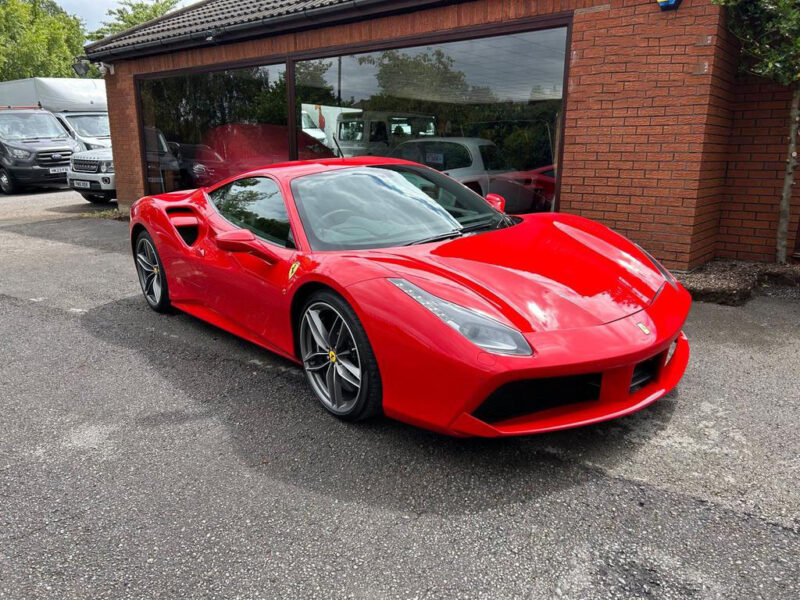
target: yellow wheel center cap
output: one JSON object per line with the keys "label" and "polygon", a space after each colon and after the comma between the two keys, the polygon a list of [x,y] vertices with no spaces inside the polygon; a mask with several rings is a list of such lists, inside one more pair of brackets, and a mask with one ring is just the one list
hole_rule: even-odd
{"label": "yellow wheel center cap", "polygon": [[329,354],[329,359],[332,363],[336,362],[337,358],[337,357],[334,351],[330,349]]}
{"label": "yellow wheel center cap", "polygon": [[159,268],[156,266],[153,267],[153,272],[154,274],[158,274],[159,272]]}

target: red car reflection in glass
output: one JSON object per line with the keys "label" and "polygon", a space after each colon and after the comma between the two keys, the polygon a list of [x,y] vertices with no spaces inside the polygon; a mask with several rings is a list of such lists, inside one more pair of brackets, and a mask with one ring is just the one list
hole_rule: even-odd
{"label": "red car reflection in glass", "polygon": [[[214,171],[217,181],[251,169],[289,160],[288,128],[284,125],[232,123],[211,129],[204,137],[203,145],[197,156],[197,163],[206,164]],[[318,140],[299,129],[298,134],[298,155],[300,160],[332,158],[336,155]]]}
{"label": "red car reflection in glass", "polygon": [[598,223],[573,215],[545,213],[513,217],[499,212],[477,194],[438,171],[403,160],[365,157],[280,164],[242,174],[209,188],[145,197],[132,205],[131,242],[140,283],[149,306],[159,311],[177,308],[301,364],[314,395],[330,413],[353,421],[381,413],[406,422],[451,435],[504,436],[549,431],[594,423],[637,411],[668,393],[684,374],[690,350],[681,329],[689,311],[690,294],[656,261],[636,245]]}

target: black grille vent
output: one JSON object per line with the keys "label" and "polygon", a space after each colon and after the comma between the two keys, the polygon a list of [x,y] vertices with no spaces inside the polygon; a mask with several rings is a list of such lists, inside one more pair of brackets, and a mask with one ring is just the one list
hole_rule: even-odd
{"label": "black grille vent", "polygon": [[472,415],[486,423],[494,423],[525,415],[529,415],[555,407],[597,400],[600,392],[601,373],[563,377],[522,380],[505,384],[492,393]]}
{"label": "black grille vent", "polygon": [[629,391],[630,394],[641,389],[657,377],[661,362],[661,354],[655,357],[639,363],[635,366]]}

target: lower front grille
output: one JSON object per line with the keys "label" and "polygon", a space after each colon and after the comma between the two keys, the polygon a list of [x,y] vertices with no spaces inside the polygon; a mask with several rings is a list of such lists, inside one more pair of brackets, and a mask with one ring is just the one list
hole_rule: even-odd
{"label": "lower front grille", "polygon": [[495,423],[561,406],[597,400],[600,392],[601,373],[595,373],[564,377],[522,380],[505,384],[496,390],[473,412],[473,416],[487,423]]}
{"label": "lower front grille", "polygon": [[629,390],[629,394],[641,389],[655,379],[661,364],[661,354],[655,357],[639,363],[635,366]]}

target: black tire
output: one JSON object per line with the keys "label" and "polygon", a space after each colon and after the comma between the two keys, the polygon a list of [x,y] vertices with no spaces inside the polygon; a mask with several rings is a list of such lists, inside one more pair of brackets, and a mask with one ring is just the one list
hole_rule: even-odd
{"label": "black tire", "polygon": [[0,191],[4,194],[10,195],[16,193],[18,190],[18,186],[12,177],[5,168],[0,168]]}
{"label": "black tire", "polygon": [[[149,306],[157,312],[164,313],[169,312],[171,308],[167,281],[163,265],[152,238],[147,231],[142,231],[137,235],[134,245],[134,260],[138,278],[145,298]],[[145,264],[156,268],[149,272]],[[145,248],[148,243],[150,248]],[[149,279],[152,274],[152,281]]]}
{"label": "black tire", "polygon": [[110,202],[112,198],[110,196],[102,194],[93,194],[81,192],[81,196],[86,200],[94,204],[105,204]]}
{"label": "black tire", "polygon": [[[342,297],[330,290],[321,290],[312,294],[303,307],[296,328],[299,341],[300,359],[303,360],[304,330],[304,321],[309,310],[322,305],[333,308],[343,320],[355,343],[356,357],[360,363],[360,386],[352,406],[342,410],[333,409],[315,385],[310,365],[303,361],[303,368],[311,388],[324,408],[340,419],[348,421],[359,421],[382,414],[382,386],[378,364],[364,329],[353,309]],[[337,360],[335,353],[333,363]],[[332,335],[335,327],[331,327]]]}

